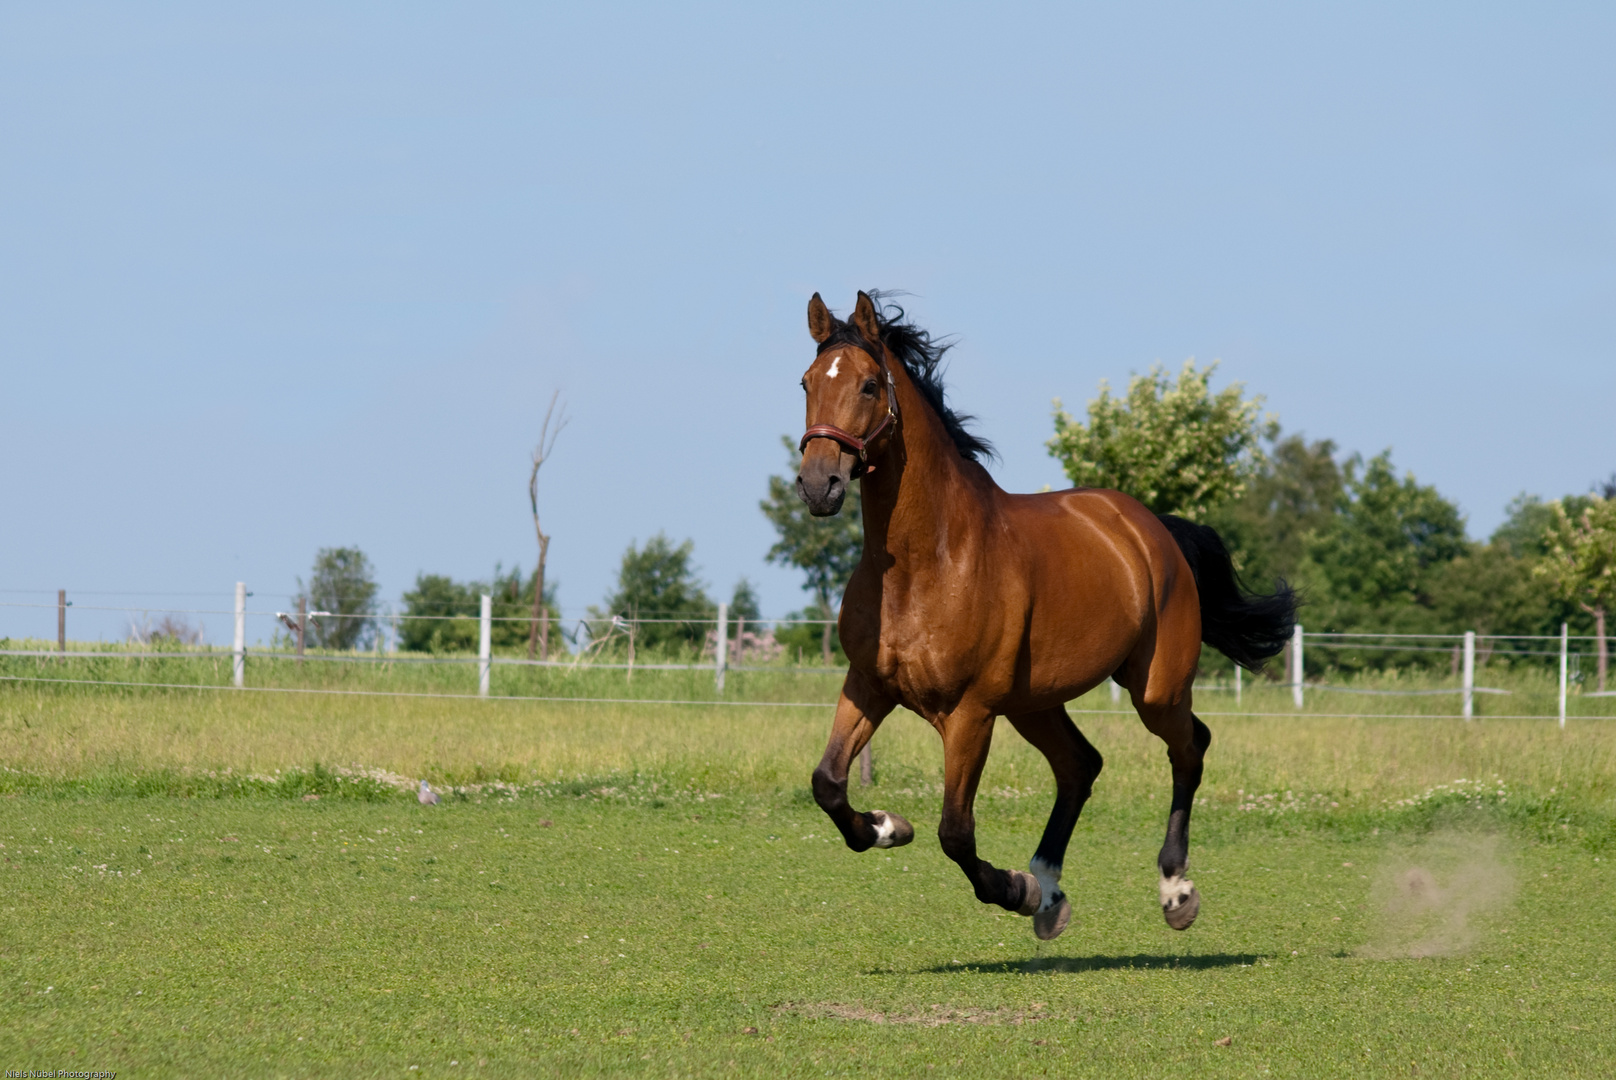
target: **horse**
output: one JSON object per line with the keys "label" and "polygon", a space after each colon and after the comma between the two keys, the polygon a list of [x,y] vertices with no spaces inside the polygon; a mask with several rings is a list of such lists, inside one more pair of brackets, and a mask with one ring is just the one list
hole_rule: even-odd
{"label": "horse", "polygon": [[[835,515],[854,479],[862,485],[863,551],[844,593],[837,631],[849,664],[824,755],[812,774],[813,796],[854,852],[905,845],[915,837],[912,825],[894,812],[853,810],[848,797],[849,766],[898,704],[927,719],[943,740],[944,793],[938,835],[943,852],[963,870],[978,900],[1033,919],[1035,936],[1050,941],[1067,928],[1072,907],[1059,885],[1070,837],[1104,761],[1071,720],[1064,705],[1112,677],[1126,690],[1143,725],[1166,744],[1173,785],[1165,838],[1158,856],[1160,905],[1168,926],[1184,931],[1200,913],[1200,893],[1187,877],[1189,824],[1212,733],[1192,710],[1192,689],[1203,641],[1252,671],[1280,652],[1294,629],[1296,596],[1282,580],[1272,595],[1246,592],[1219,535],[1209,526],[1152,512],[1125,493],[1088,487],[1026,495],[1006,493],[979,462],[993,448],[966,427],[972,418],[947,407],[940,363],[950,342],[936,340],[875,290],[860,293],[850,320],[837,319],[816,292],[808,305],[809,332],[818,350],[804,377],[806,423],[796,490],[814,516]],[[1057,785],[1054,806],[1027,871],[997,868],[976,854],[974,801],[999,715],[1046,757]]]}

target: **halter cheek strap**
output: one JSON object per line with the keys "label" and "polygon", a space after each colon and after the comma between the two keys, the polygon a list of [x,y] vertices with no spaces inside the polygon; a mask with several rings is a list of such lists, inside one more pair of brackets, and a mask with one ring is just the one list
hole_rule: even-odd
{"label": "halter cheek strap", "polygon": [[799,453],[805,450],[808,443],[815,438],[831,438],[858,456],[862,472],[871,471],[868,462],[868,447],[897,417],[895,383],[889,369],[883,361],[882,366],[886,378],[888,395],[886,415],[862,437],[856,436],[834,425],[820,424],[811,426],[806,430],[799,443]]}

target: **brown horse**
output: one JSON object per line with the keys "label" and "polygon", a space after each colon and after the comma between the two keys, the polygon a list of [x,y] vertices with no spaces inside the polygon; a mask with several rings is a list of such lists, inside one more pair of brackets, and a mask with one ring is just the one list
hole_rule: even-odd
{"label": "brown horse", "polygon": [[[901,704],[927,719],[943,738],[945,788],[939,836],[944,852],[964,870],[979,900],[1034,918],[1035,934],[1046,941],[1062,933],[1071,909],[1058,884],[1070,837],[1103,759],[1070,720],[1063,705],[1111,677],[1128,690],[1143,724],[1166,743],[1174,781],[1165,841],[1159,855],[1161,908],[1170,927],[1185,930],[1199,913],[1199,893],[1186,877],[1189,820],[1211,732],[1192,712],[1192,686],[1203,640],[1253,670],[1280,651],[1294,624],[1295,598],[1283,584],[1269,597],[1242,593],[1225,547],[1212,528],[1153,513],[1125,494],[1092,488],[1023,495],[1005,493],[975,459],[990,450],[945,403],[938,362],[947,346],[905,321],[903,311],[861,291],[851,320],[838,320],[815,293],[808,307],[809,328],[819,352],[802,379],[808,406],[797,490],[815,516],[836,514],[853,479],[863,484],[864,547],[840,611],[839,634],[850,663],[827,748],[812,777],[814,796],[854,851],[907,844],[914,828],[897,814],[852,810],[846,793],[849,766],[894,707]],[[973,805],[997,717],[1002,715],[1049,760],[1056,782],[1055,805],[1028,872],[997,869],[976,855]]]}

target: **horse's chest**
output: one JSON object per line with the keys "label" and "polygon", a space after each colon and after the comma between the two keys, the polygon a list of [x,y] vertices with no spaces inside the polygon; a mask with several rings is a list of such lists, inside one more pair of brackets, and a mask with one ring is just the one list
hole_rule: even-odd
{"label": "horse's chest", "polygon": [[841,625],[842,641],[851,661],[892,699],[930,719],[951,713],[980,676],[983,628],[973,597],[930,588],[918,588],[915,579],[889,574],[884,579],[855,580],[850,587]]}
{"label": "horse's chest", "polygon": [[900,631],[882,633],[875,659],[875,673],[889,694],[896,700],[924,716],[932,717],[952,712],[970,681],[968,676],[970,665],[958,646],[934,632]]}

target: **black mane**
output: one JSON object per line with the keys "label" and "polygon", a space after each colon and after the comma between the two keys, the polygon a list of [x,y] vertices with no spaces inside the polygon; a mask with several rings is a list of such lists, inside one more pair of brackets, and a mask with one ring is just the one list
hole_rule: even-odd
{"label": "black mane", "polygon": [[[934,339],[929,332],[906,321],[904,310],[898,305],[884,302],[886,294],[873,289],[866,292],[875,303],[882,344],[900,362],[923,396],[940,418],[950,438],[962,457],[974,461],[997,455],[991,443],[966,429],[975,418],[947,406],[941,366],[944,355],[955,342],[947,339]],[[853,325],[832,315],[831,335],[819,345],[818,353],[843,344],[860,348],[880,360],[880,352],[868,343]]]}

